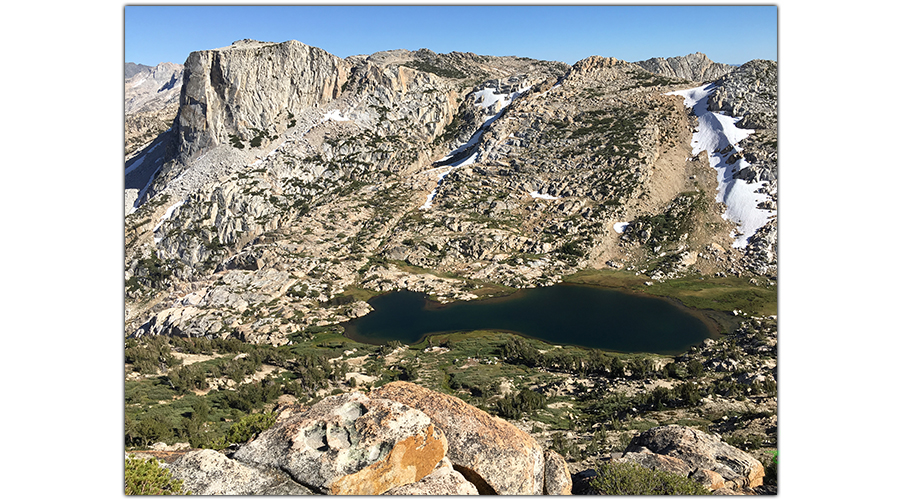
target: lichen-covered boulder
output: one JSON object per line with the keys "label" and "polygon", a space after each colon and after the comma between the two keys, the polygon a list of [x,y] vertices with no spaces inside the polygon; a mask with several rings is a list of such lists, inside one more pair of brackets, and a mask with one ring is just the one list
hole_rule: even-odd
{"label": "lichen-covered boulder", "polygon": [[274,426],[237,451],[234,456],[235,460],[278,468],[288,473],[296,481],[320,493],[329,494],[372,495],[380,494],[394,487],[418,481],[430,473],[444,457],[447,449],[447,440],[426,414],[401,403],[381,398],[373,398],[356,392],[326,398],[307,410],[277,421]]}
{"label": "lichen-covered boulder", "polygon": [[476,486],[480,494],[541,495],[544,490],[544,450],[531,436],[507,422],[470,405],[458,398],[429,390],[408,382],[392,382],[370,393],[370,397],[388,399],[416,408],[430,417],[435,426],[445,434],[448,444],[447,456],[461,474]]}

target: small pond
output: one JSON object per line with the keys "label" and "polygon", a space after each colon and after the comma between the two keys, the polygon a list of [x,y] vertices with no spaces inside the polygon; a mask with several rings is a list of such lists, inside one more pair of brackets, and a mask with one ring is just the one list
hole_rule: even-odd
{"label": "small pond", "polygon": [[511,332],[539,339],[552,344],[567,344],[620,352],[650,352],[662,354],[678,354],[716,334],[709,322],[703,320],[701,315],[664,299],[644,296],[590,286],[562,284],[549,287],[521,290],[509,296],[468,302],[457,302],[445,305],[428,300],[424,294],[406,291],[392,292],[372,298],[369,302],[375,311],[343,324],[347,336],[357,341],[373,344],[382,344],[394,340],[413,345],[431,334],[459,331],[488,330]]}

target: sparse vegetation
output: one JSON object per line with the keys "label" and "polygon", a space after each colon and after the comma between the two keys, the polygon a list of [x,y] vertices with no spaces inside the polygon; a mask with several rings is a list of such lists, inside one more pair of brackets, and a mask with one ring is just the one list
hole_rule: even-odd
{"label": "sparse vegetation", "polygon": [[653,471],[631,463],[608,462],[597,464],[597,475],[591,482],[592,487],[602,494],[619,496],[632,495],[710,495],[709,490],[691,479],[664,471]]}
{"label": "sparse vegetation", "polygon": [[171,477],[171,472],[161,467],[158,461],[154,458],[143,459],[130,456],[125,460],[125,495],[189,495],[190,491],[182,491],[183,481],[176,480]]}

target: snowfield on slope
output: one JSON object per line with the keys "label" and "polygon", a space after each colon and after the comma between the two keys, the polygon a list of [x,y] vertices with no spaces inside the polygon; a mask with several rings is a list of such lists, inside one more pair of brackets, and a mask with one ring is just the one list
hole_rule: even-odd
{"label": "snowfield on slope", "polygon": [[723,155],[720,151],[731,145],[737,153],[742,150],[737,144],[755,131],[738,128],[736,124],[741,118],[736,118],[708,110],[708,97],[716,88],[713,83],[704,86],[678,91],[670,92],[665,95],[677,95],[683,97],[685,106],[692,108],[698,119],[698,127],[692,138],[693,156],[705,150],[710,164],[717,172],[718,187],[715,201],[724,203],[727,209],[722,217],[738,224],[738,231],[732,234],[735,240],[732,246],[736,248],[745,248],[750,237],[774,215],[775,211],[757,208],[758,204],[768,199],[768,195],[763,191],[764,182],[750,183],[734,177],[735,173],[750,165],[746,160],[740,159],[732,165],[725,163],[730,153]]}
{"label": "snowfield on slope", "polygon": [[532,87],[528,86],[511,94],[498,94],[494,88],[488,87],[475,92],[476,106],[488,111],[498,101],[500,105],[496,113],[485,119],[481,126],[466,143],[446,155],[441,161],[447,160],[469,148],[474,149],[470,155],[451,164],[449,170],[441,173],[437,178],[438,184],[428,195],[425,202],[419,209],[424,211],[433,207],[432,203],[443,180],[453,170],[461,166],[469,165],[476,162],[480,154],[475,147],[487,127],[502,114],[503,110],[514,100]]}

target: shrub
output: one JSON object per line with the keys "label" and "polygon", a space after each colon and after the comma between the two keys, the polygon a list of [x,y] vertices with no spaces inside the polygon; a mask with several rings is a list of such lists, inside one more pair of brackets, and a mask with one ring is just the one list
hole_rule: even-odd
{"label": "shrub", "polygon": [[777,478],[778,464],[777,455],[778,453],[777,450],[769,453],[773,453],[773,457],[769,463],[765,465],[765,469],[764,484],[775,486],[777,486]]}
{"label": "shrub", "polygon": [[546,398],[541,394],[528,389],[523,389],[513,397],[507,396],[497,402],[497,410],[500,416],[509,419],[518,419],[522,417],[523,413],[537,409],[546,407]]}
{"label": "shrub", "polygon": [[266,413],[260,413],[248,415],[231,426],[226,433],[225,438],[228,444],[235,443],[244,443],[255,437],[272,426],[275,422],[276,418],[276,414],[271,412]]}
{"label": "shrub", "polygon": [[189,491],[182,491],[183,481],[171,478],[171,472],[161,467],[156,458],[140,459],[130,455],[126,459],[125,468],[125,495],[190,495]]}
{"label": "shrub", "polygon": [[688,364],[687,368],[689,373],[691,377],[696,378],[700,377],[703,371],[703,365],[700,361],[696,360],[691,360]]}
{"label": "shrub", "polygon": [[597,475],[591,482],[591,486],[603,494],[610,495],[710,495],[709,491],[700,484],[686,477],[663,471],[653,471],[629,462],[621,463],[610,462],[597,465]]}

